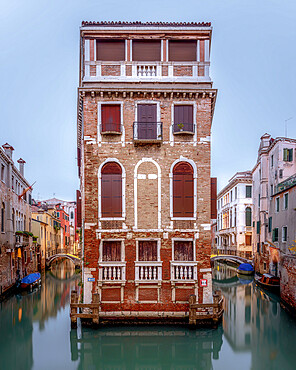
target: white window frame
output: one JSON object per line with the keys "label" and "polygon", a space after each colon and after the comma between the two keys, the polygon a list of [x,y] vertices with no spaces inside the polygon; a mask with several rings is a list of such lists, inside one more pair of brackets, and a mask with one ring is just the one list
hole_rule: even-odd
{"label": "white window frame", "polygon": [[193,107],[193,141],[195,144],[196,146],[197,140],[197,104],[196,102],[188,101],[176,101],[172,103],[171,108],[171,118],[170,137],[170,142],[174,142],[174,136],[175,138],[174,131],[174,106],[177,105],[192,105]]}
{"label": "white window frame", "polygon": [[[125,248],[124,239],[107,238],[105,239],[101,239],[99,247],[99,258],[98,262],[101,263],[110,263],[115,262],[113,263],[125,262]],[[113,241],[120,242],[121,242],[121,261],[103,261],[102,256],[103,258],[103,243],[106,242],[115,242]]]}
{"label": "white window frame", "polygon": [[[282,226],[282,242],[285,243],[287,242],[288,238],[288,228],[285,224],[285,226]],[[286,240],[284,240],[284,228],[286,228]]]}
{"label": "white window frame", "polygon": [[121,136],[121,140],[122,144],[124,144],[125,138],[125,133],[123,116],[123,112],[124,102],[122,101],[99,101],[97,104],[97,141],[99,146],[101,146],[102,140],[101,129],[102,121],[101,116],[102,108],[101,110],[102,105],[120,105],[120,121],[121,119],[120,125],[121,129],[121,133],[118,133],[118,136]]}
{"label": "white window frame", "polygon": [[[169,175],[170,179],[170,216],[171,220],[196,220],[197,210],[197,167],[194,161],[190,159],[180,156],[180,158],[174,161],[171,166]],[[173,214],[173,170],[175,166],[175,165],[180,162],[186,162],[190,164],[192,166],[193,170],[194,189],[194,193],[193,200],[194,204],[193,217],[174,217]]]}
{"label": "white window frame", "polygon": [[[125,169],[119,160],[115,158],[109,158],[100,164],[98,171],[98,217],[99,221],[116,220],[125,220],[126,216],[126,204],[125,199],[126,177],[126,173]],[[111,162],[114,162],[121,166],[122,172],[122,216],[120,217],[102,217],[102,204],[101,206],[102,195],[101,193],[102,189],[101,182],[102,178],[101,171],[104,165]]]}
{"label": "white window frame", "polygon": [[[196,262],[196,240],[193,238],[172,238],[172,260],[170,261],[175,262]],[[174,243],[180,241],[191,241],[193,246],[193,261],[180,261],[174,260]]]}
{"label": "white window frame", "polygon": [[[136,241],[136,261],[134,262],[148,262],[146,263],[153,262],[161,262],[160,254],[161,244],[161,239],[159,238],[137,238]],[[157,241],[157,261],[139,261],[139,241]]]}

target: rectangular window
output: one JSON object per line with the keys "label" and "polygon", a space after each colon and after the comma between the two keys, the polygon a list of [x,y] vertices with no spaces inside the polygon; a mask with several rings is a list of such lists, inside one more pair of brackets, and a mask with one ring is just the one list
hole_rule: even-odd
{"label": "rectangular window", "polygon": [[246,246],[251,246],[252,244],[252,235],[245,235],[245,240]]}
{"label": "rectangular window", "polygon": [[258,206],[260,209],[260,203],[261,197],[259,193],[258,198]]}
{"label": "rectangular window", "polygon": [[193,133],[194,132],[193,123],[193,105],[174,105],[174,132],[189,132]]}
{"label": "rectangular window", "polygon": [[274,163],[274,157],[275,156],[271,155],[271,167],[273,167]]}
{"label": "rectangular window", "polygon": [[283,161],[287,161],[289,162],[293,161],[293,149],[284,148],[283,151]]}
{"label": "rectangular window", "polygon": [[174,241],[174,261],[193,261],[193,242],[191,241]]}
{"label": "rectangular window", "polygon": [[116,132],[120,133],[121,131],[121,116],[120,105],[114,104],[104,104],[102,105],[101,106],[101,124],[102,122],[101,131],[102,133],[111,132]]}
{"label": "rectangular window", "polygon": [[271,232],[272,230],[272,217],[269,217],[268,222],[268,232]]}
{"label": "rectangular window", "polygon": [[159,40],[133,40],[132,43],[132,60],[135,61],[160,61],[161,59],[161,41]]}
{"label": "rectangular window", "polygon": [[283,178],[283,169],[279,169],[279,177],[280,179]]}
{"label": "rectangular window", "polygon": [[285,210],[288,209],[288,193],[284,194],[284,208]]}
{"label": "rectangular window", "polygon": [[277,169],[275,172],[275,179],[277,179]]}
{"label": "rectangular window", "polygon": [[169,42],[169,61],[196,61],[197,59],[197,41],[195,40],[172,40],[170,41]]}
{"label": "rectangular window", "polygon": [[125,59],[125,40],[96,40],[96,60],[101,61],[124,61]]}
{"label": "rectangular window", "polygon": [[275,209],[276,207],[276,212],[279,212],[280,205],[279,207],[280,202],[280,198],[278,196],[275,201],[276,202],[276,206]]}
{"label": "rectangular window", "polygon": [[282,228],[282,241],[285,242],[287,241],[287,227],[285,226],[283,227]]}
{"label": "rectangular window", "polygon": [[248,185],[246,185],[246,198],[252,198],[252,186]]}
{"label": "rectangular window", "polygon": [[235,199],[237,199],[237,187],[235,187]]}
{"label": "rectangular window", "polygon": [[156,261],[158,260],[157,245],[157,241],[139,241],[138,244],[138,260],[141,261]]}
{"label": "rectangular window", "polygon": [[273,194],[273,185],[271,185],[271,197]]}
{"label": "rectangular window", "polygon": [[121,261],[121,241],[103,241],[102,260],[103,261]]}
{"label": "rectangular window", "polygon": [[273,242],[277,242],[278,240],[278,228],[274,228],[273,231],[272,240]]}
{"label": "rectangular window", "polygon": [[1,179],[4,183],[5,179],[5,167],[2,163],[1,165]]}
{"label": "rectangular window", "polygon": [[261,222],[259,221],[257,221],[257,234],[261,234],[260,233]]}
{"label": "rectangular window", "polygon": [[138,104],[137,107],[137,121],[136,130],[137,138],[141,140],[152,139],[157,139],[157,105],[155,104]]}

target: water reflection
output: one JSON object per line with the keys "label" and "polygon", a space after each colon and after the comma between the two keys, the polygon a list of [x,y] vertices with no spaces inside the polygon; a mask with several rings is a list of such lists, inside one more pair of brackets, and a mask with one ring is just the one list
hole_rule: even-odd
{"label": "water reflection", "polygon": [[52,270],[42,277],[42,287],[30,293],[19,294],[0,304],[0,369],[43,369],[164,369],[241,369],[294,369],[296,361],[295,341],[296,329],[295,321],[282,310],[278,297],[268,294],[256,287],[249,278],[237,277],[235,268],[218,263],[213,273],[214,288],[221,289],[225,299],[225,311],[223,322],[217,330],[201,329],[192,332],[186,328],[170,327],[150,327],[102,328],[98,330],[84,329],[70,330],[69,299],[71,290],[78,287],[79,280],[70,261],[64,263],[57,263]]}
{"label": "water reflection", "polygon": [[250,278],[238,277],[235,269],[224,264],[217,264],[213,275],[214,287],[221,289],[225,299],[223,324],[224,336],[234,352],[243,352],[251,354],[251,362],[248,368],[255,369],[291,369],[295,368],[296,354],[293,350],[296,333],[296,322],[281,308],[279,297],[258,288]]}
{"label": "water reflection", "polygon": [[203,329],[195,331],[173,327],[166,328],[160,327],[154,327],[122,328],[102,329],[95,332],[91,330],[83,329],[78,340],[76,330],[72,330],[70,334],[71,338],[71,348],[72,360],[80,359],[78,369],[88,369],[103,368],[108,365],[108,369],[202,369],[213,369],[212,359],[219,359],[219,354],[222,344],[222,325],[216,330],[209,330]]}

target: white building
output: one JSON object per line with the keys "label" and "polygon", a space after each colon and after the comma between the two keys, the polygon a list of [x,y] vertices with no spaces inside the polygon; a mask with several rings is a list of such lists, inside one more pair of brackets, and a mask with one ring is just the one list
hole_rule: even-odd
{"label": "white building", "polygon": [[[278,262],[279,257],[272,247],[274,244],[273,230],[279,228],[275,223],[281,224],[282,220],[280,219],[279,210],[283,211],[284,216],[288,213],[289,209],[284,206],[284,199],[281,203],[281,209],[277,209],[276,202],[280,202],[275,199],[283,195],[279,185],[296,174],[296,139],[280,137],[273,139],[269,134],[265,133],[261,138],[260,146],[259,146],[257,163],[252,171],[253,187],[253,223],[254,227],[253,238],[253,250],[255,257],[255,269],[261,273],[270,272],[278,276]],[[282,240],[284,231],[280,228],[279,236]],[[291,219],[295,211],[291,208],[291,215],[287,219]],[[273,196],[279,192],[279,196]]]}
{"label": "white building", "polygon": [[223,254],[229,254],[236,255],[248,258],[252,257],[252,175],[250,171],[236,173],[229,181],[228,185],[219,192],[217,199],[217,232],[216,236],[218,253]]}

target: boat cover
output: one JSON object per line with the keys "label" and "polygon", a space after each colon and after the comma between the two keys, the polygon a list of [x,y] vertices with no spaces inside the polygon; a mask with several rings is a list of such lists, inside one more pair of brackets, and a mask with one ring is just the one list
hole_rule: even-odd
{"label": "boat cover", "polygon": [[254,271],[254,269],[252,265],[248,263],[243,263],[239,265],[238,269],[242,271]]}
{"label": "boat cover", "polygon": [[36,280],[40,279],[41,276],[39,272],[35,272],[37,273],[32,273],[23,278],[21,281],[22,284],[31,284],[35,282]]}

